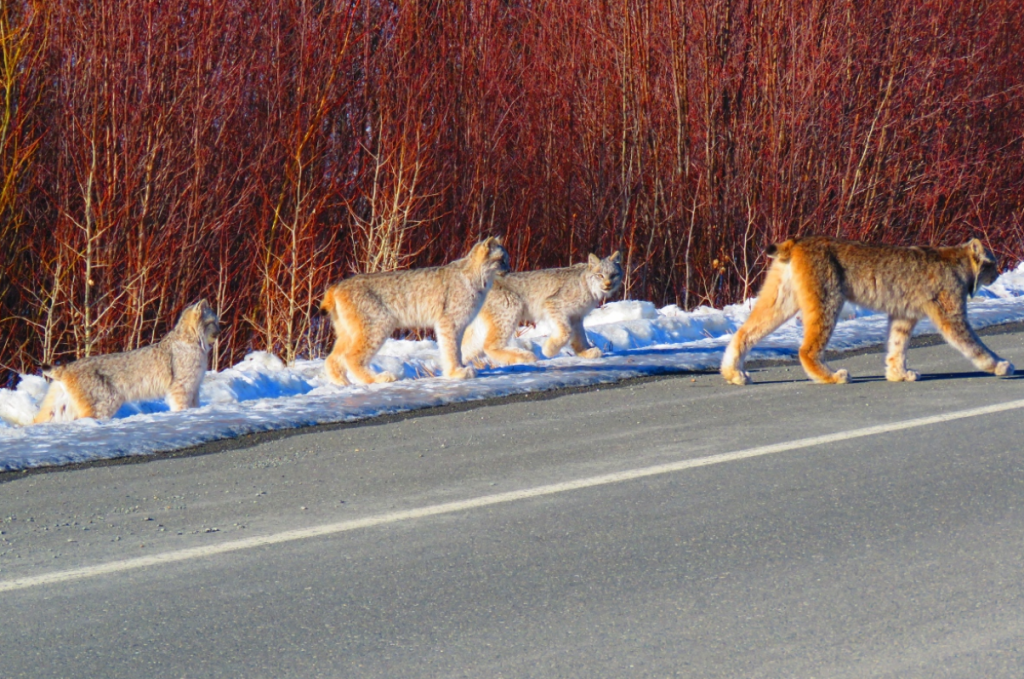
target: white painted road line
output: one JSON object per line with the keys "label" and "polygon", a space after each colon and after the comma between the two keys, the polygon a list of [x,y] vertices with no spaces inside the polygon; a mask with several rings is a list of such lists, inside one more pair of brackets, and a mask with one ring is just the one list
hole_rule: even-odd
{"label": "white painted road line", "polygon": [[1024,399],[1005,403],[953,412],[768,445],[727,453],[669,463],[480,497],[376,515],[363,518],[286,531],[218,544],[111,562],[98,565],[0,581],[0,593],[65,582],[148,567],[209,557],[216,555],[406,521],[617,483],[701,467],[759,457],[778,453],[937,424],[1024,408]]}

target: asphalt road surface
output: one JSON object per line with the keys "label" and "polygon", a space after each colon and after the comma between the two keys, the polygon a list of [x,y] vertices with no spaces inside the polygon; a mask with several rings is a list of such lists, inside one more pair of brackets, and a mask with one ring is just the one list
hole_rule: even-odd
{"label": "asphalt road surface", "polygon": [[[727,386],[717,375],[688,375],[433,411],[366,424],[255,438],[137,463],[99,464],[53,472],[0,475],[0,677],[901,677],[1024,677],[1024,379],[982,376],[950,346],[912,348],[910,365],[925,375],[917,384],[887,384],[878,352],[836,359],[855,377],[852,385],[813,386],[797,366],[763,367],[749,388]],[[991,347],[1024,369],[1024,333],[987,335]]]}

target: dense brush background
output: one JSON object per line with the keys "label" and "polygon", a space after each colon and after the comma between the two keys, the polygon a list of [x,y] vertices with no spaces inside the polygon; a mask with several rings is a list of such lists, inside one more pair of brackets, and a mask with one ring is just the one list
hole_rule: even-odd
{"label": "dense brush background", "polygon": [[559,266],[622,248],[626,265],[625,296],[687,306],[730,303],[754,293],[765,264],[765,245],[793,234],[820,233],[899,244],[952,244],[979,234],[1008,261],[1024,257],[1024,17],[1019,0],[472,0],[425,2],[366,0],[0,0],[0,386],[46,362],[135,347],[159,339],[186,304],[207,296],[227,322],[214,359],[222,368],[251,349],[268,349],[287,359],[321,353],[330,334],[313,312],[326,283],[354,272],[439,264],[460,256],[481,235],[504,233],[514,269]]}

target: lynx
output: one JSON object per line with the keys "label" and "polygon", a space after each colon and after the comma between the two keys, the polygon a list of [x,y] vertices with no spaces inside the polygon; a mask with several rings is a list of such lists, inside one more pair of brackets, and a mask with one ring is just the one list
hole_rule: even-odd
{"label": "lynx", "polygon": [[44,366],[44,376],[53,379],[33,422],[66,421],[88,417],[100,419],[112,417],[125,402],[161,398],[166,398],[173,412],[198,406],[199,387],[207,370],[211,344],[220,332],[218,317],[205,299],[184,310],[174,328],[157,344],[122,353],[86,357],[60,367]]}
{"label": "lynx", "polygon": [[[616,293],[622,282],[621,253],[616,252],[603,260],[590,253],[587,263],[568,267],[507,274],[497,279],[478,316],[464,338],[463,351],[467,360],[475,358],[482,349],[491,360],[505,364],[532,362],[537,360],[533,352],[506,346],[519,323],[546,320],[554,330],[541,349],[545,357],[554,357],[569,341],[575,353],[584,358],[592,359],[601,357],[601,349],[589,345],[582,323],[583,318],[603,300]],[[482,336],[482,348],[478,343]]]}
{"label": "lynx", "polygon": [[434,328],[445,376],[452,379],[466,379],[474,376],[473,368],[463,366],[460,349],[463,333],[478,312],[496,276],[508,270],[508,256],[499,238],[488,238],[473,247],[467,256],[443,266],[392,272],[356,275],[333,285],[327,289],[321,308],[322,313],[330,316],[336,339],[333,349],[326,361],[325,370],[329,380],[342,385],[349,384],[346,372],[358,383],[392,382],[398,377],[388,372],[373,374],[369,368],[370,361],[387,338],[397,329]]}
{"label": "lynx", "polygon": [[744,357],[755,344],[799,311],[804,323],[804,339],[798,355],[809,378],[820,383],[847,383],[850,375],[844,368],[833,372],[821,359],[845,300],[889,314],[889,333],[886,378],[891,381],[916,381],[920,374],[906,368],[906,348],[913,329],[920,318],[928,317],[951,345],[972,361],[978,369],[1001,376],[1013,374],[1014,366],[985,347],[967,323],[966,300],[980,288],[993,282],[998,274],[995,257],[977,238],[956,247],[901,247],[865,244],[822,237],[795,238],[769,247],[766,254],[774,259],[749,318],[733,337],[722,360],[721,373],[728,382],[744,386],[751,378],[743,369]]}

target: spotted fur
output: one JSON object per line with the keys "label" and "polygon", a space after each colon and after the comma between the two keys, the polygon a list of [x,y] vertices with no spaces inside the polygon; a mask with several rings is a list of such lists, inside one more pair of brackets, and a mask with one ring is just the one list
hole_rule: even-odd
{"label": "spotted fur", "polygon": [[166,398],[173,412],[198,406],[199,387],[207,370],[212,342],[220,332],[218,317],[205,299],[184,310],[174,328],[159,343],[127,352],[87,357],[59,367],[44,367],[44,375],[52,380],[33,422],[66,421],[87,417],[103,419],[112,417],[125,402]]}
{"label": "spotted fur", "polygon": [[956,247],[901,247],[867,244],[821,237],[791,239],[768,249],[767,254],[774,259],[750,316],[733,337],[722,360],[721,373],[726,380],[737,385],[749,384],[750,376],[743,369],[744,357],[758,342],[800,311],[805,335],[798,355],[809,378],[820,383],[846,383],[850,377],[845,369],[834,371],[821,359],[845,300],[889,315],[889,338],[885,377],[891,381],[915,381],[920,374],[906,368],[906,349],[912,330],[921,318],[930,318],[946,340],[981,370],[1001,376],[1013,374],[1014,366],[988,349],[971,329],[966,316],[966,299],[996,279],[998,272],[995,256],[977,238]]}
{"label": "spotted fur", "polygon": [[617,252],[604,259],[590,253],[588,262],[568,267],[511,273],[497,279],[479,314],[464,337],[463,354],[467,361],[475,358],[482,350],[493,361],[503,364],[531,362],[537,360],[533,352],[508,346],[510,338],[521,323],[547,321],[553,329],[542,348],[543,355],[554,357],[568,342],[578,355],[585,358],[600,358],[601,350],[589,344],[582,324],[583,318],[601,302],[616,293],[622,283],[621,253]]}
{"label": "spotted fur", "polygon": [[349,375],[358,383],[391,382],[398,377],[388,372],[374,373],[370,371],[370,361],[385,341],[395,330],[432,328],[436,335],[445,378],[466,379],[475,376],[472,368],[463,365],[460,349],[463,333],[480,309],[496,275],[508,270],[508,256],[499,238],[489,238],[473,246],[467,256],[443,266],[382,273],[355,275],[331,286],[326,291],[321,310],[330,317],[336,338],[333,350],[326,360],[325,371],[331,382],[349,385]]}

